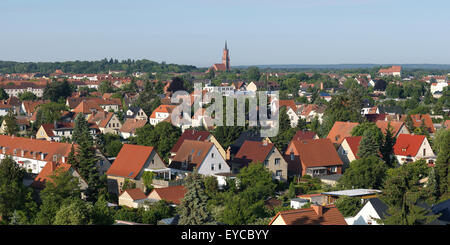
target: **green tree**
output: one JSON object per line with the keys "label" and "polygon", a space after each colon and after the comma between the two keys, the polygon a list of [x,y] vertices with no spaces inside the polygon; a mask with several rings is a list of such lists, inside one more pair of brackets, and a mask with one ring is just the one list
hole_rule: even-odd
{"label": "green tree", "polygon": [[159,220],[166,218],[172,217],[174,213],[174,210],[166,201],[162,200],[151,205],[148,209],[148,210],[143,211],[142,216],[142,223],[147,224],[151,224],[156,225]]}
{"label": "green tree", "polygon": [[449,167],[450,163],[450,131],[446,130],[448,131],[444,133],[439,138],[438,142],[434,141],[435,147],[438,151],[435,167],[436,175],[436,180],[438,188],[438,196],[440,197],[447,193],[450,193],[450,177],[449,173],[450,171]]}
{"label": "green tree", "polygon": [[360,141],[360,143],[358,149],[357,156],[361,158],[372,156],[379,156],[380,145],[380,141],[377,140],[376,135],[373,130],[366,130]]}
{"label": "green tree", "polygon": [[259,81],[261,75],[258,67],[256,67],[252,66],[247,69],[247,76],[250,81]]}
{"label": "green tree", "polygon": [[4,118],[6,126],[6,134],[10,135],[14,135],[18,134],[19,130],[19,127],[16,120],[16,117],[13,111],[11,109],[6,116]]}
{"label": "green tree", "polygon": [[74,199],[67,205],[62,206],[57,212],[55,216],[53,224],[56,225],[86,225],[91,224],[90,215],[92,209],[92,205],[85,202],[80,199]]}
{"label": "green tree", "polygon": [[98,91],[102,94],[108,93],[112,93],[114,92],[114,88],[111,82],[109,81],[102,81],[99,86]]}
{"label": "green tree", "polygon": [[74,121],[74,128],[72,136],[72,141],[77,144],[82,141],[90,138],[90,132],[88,124],[83,114],[82,113],[78,113]]}
{"label": "green tree", "polygon": [[342,214],[345,217],[352,217],[356,215],[360,210],[362,208],[361,199],[357,197],[353,197],[345,196],[336,200],[335,204],[338,209]]}
{"label": "green tree", "polygon": [[8,221],[13,214],[15,210],[23,210],[25,207],[29,190],[24,186],[22,182],[25,175],[25,171],[12,159],[7,157],[0,161],[0,216],[3,220]]}
{"label": "green tree", "polygon": [[59,103],[52,102],[50,103],[43,104],[37,107],[35,114],[36,112],[36,123],[39,127],[41,124],[52,123],[53,123],[60,120],[62,113],[62,111],[68,111],[67,105]]}
{"label": "green tree", "polygon": [[108,203],[105,196],[104,195],[100,195],[99,199],[97,201],[93,206],[91,215],[92,223],[96,225],[112,225],[114,222],[114,212],[109,206],[108,208]]}
{"label": "green tree", "polygon": [[381,187],[386,174],[386,167],[385,163],[378,158],[374,156],[370,156],[368,157],[355,160],[350,163],[350,167],[345,171],[342,177],[339,182],[347,188],[371,188],[376,189]]}
{"label": "green tree", "polygon": [[428,168],[425,161],[421,160],[413,163],[402,165],[401,167],[388,170],[388,174],[384,184],[383,192],[381,198],[389,207],[387,212],[388,214],[383,221],[384,224],[391,225],[406,225],[427,224],[437,217],[434,215],[428,215],[429,211],[417,205],[426,199],[427,195],[422,184],[418,181],[426,177]]}
{"label": "green tree", "polygon": [[207,208],[207,204],[208,198],[204,190],[204,183],[200,174],[195,172],[190,174],[186,179],[185,183],[185,187],[187,191],[184,198],[183,198],[178,210],[178,214],[180,215],[179,224],[182,225],[202,225],[211,223],[212,221],[211,215]]}
{"label": "green tree", "polygon": [[81,195],[79,181],[76,177],[72,176],[68,171],[63,171],[62,168],[58,168],[50,177],[50,180],[45,183],[45,188],[41,191],[40,196],[42,200],[42,204],[36,218],[36,224],[43,225],[49,225],[53,224],[55,220],[55,216],[57,213],[65,203],[69,202],[69,203],[75,199],[80,198]]}
{"label": "green tree", "polygon": [[9,99],[9,96],[3,88],[0,88],[0,100],[5,100]]}
{"label": "green tree", "polygon": [[19,95],[20,102],[21,101],[27,101],[31,100],[32,101],[37,99],[37,97],[34,93],[27,91]]}
{"label": "green tree", "polygon": [[396,142],[396,139],[394,134],[393,136],[392,128],[389,122],[386,130],[386,134],[380,147],[380,151],[382,155],[382,157],[388,167],[394,167],[394,162],[396,161],[392,158],[393,152],[393,148]]}

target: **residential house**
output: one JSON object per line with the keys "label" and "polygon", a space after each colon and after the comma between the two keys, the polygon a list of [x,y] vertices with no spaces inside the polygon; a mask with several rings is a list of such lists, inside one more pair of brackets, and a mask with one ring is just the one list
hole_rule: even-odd
{"label": "residential house", "polygon": [[436,156],[433,151],[430,144],[427,139],[424,135],[420,135],[400,134],[398,137],[394,146],[394,154],[397,160],[401,165],[405,163],[412,162],[421,159],[425,159],[429,163],[434,163]]}
{"label": "residential house", "polygon": [[376,120],[376,126],[381,130],[384,135],[386,135],[387,130],[390,124],[392,134],[397,138],[400,134],[410,134],[410,133],[406,126],[403,122],[389,121],[391,122],[378,120],[377,122]]}
{"label": "residential house", "polygon": [[147,124],[147,120],[139,120],[136,118],[128,118],[124,123],[120,129],[120,136],[124,138],[124,139],[128,139],[130,137],[134,137],[137,129],[142,127],[146,125]]}
{"label": "residential house", "polygon": [[157,201],[164,200],[169,203],[175,205],[180,205],[182,200],[186,194],[187,190],[183,185],[178,185],[180,186],[172,186],[161,188],[154,188],[151,193],[147,196],[150,202],[155,202]]}
{"label": "residential house", "polygon": [[136,208],[143,207],[146,201],[148,201],[147,197],[143,191],[139,188],[135,188],[131,189],[127,189],[122,192],[119,196],[118,198],[118,202],[119,206],[124,206],[132,208]]}
{"label": "residential house", "polygon": [[327,204],[334,204],[337,199],[344,196],[349,197],[356,197],[360,198],[362,204],[365,200],[367,200],[372,198],[376,198],[378,194],[382,193],[382,191],[374,189],[351,189],[349,190],[343,190],[327,192],[321,193],[321,194],[326,196],[327,198]]}
{"label": "residential house", "polygon": [[401,72],[402,68],[401,66],[392,66],[392,67],[384,69],[380,69],[379,72],[378,72],[381,77],[386,76],[394,76],[399,77],[401,76]]}
{"label": "residential house", "polygon": [[338,154],[344,164],[345,167],[348,167],[350,162],[360,158],[357,155],[357,153],[359,148],[359,144],[362,138],[362,136],[354,136],[352,137],[346,137],[338,149]]}
{"label": "residential house", "polygon": [[[422,126],[431,134],[435,133],[435,129],[430,115],[428,114],[414,114],[410,115],[413,122],[413,124],[414,128],[418,128]],[[403,115],[400,117],[400,121],[405,122],[406,122],[407,115]]]}
{"label": "residential house", "polygon": [[201,131],[193,129],[186,129],[175,144],[170,151],[170,153],[172,157],[176,155],[179,149],[185,140],[192,140],[203,141],[212,142],[218,150],[224,159],[228,160],[226,157],[226,152],[214,136],[214,135],[207,131]]}
{"label": "residential house", "polygon": [[347,224],[343,216],[339,211],[336,206],[332,205],[323,206],[319,205],[312,205],[310,208],[291,210],[279,212],[276,215],[270,222],[269,225],[347,225]]}
{"label": "residential house", "polygon": [[251,163],[256,163],[263,164],[272,174],[273,178],[282,181],[286,181],[288,178],[288,165],[283,156],[280,152],[275,146],[275,144],[265,141],[261,142],[255,141],[244,141],[243,145],[242,145],[232,161],[232,173],[238,173],[241,168],[247,166]]}
{"label": "residential house", "polygon": [[349,217],[345,219],[348,225],[381,225],[384,223],[380,222],[379,224],[378,220],[383,219],[386,217],[388,206],[378,198],[370,198],[365,204],[361,210],[353,217]]}
{"label": "residential house", "polygon": [[[40,139],[39,140],[43,139],[49,141],[55,141],[59,142],[60,141],[64,138],[71,139],[73,134],[74,128],[74,123],[70,122],[53,122],[55,123],[41,124],[36,134],[36,139]],[[98,126],[94,123],[89,123],[89,131],[91,135],[95,138],[99,130]]]}
{"label": "residential house", "polygon": [[9,112],[9,111],[13,110],[13,106],[9,105],[6,101],[0,101],[0,116],[6,116]]}
{"label": "residential house", "polygon": [[135,183],[137,188],[138,188],[145,192],[146,189],[142,179],[143,174],[146,170],[152,172],[159,170],[167,170],[166,165],[153,147],[136,145],[124,144],[115,160],[106,173],[108,181],[108,192],[119,195],[122,191],[123,183],[127,180]]}
{"label": "residential house", "polygon": [[163,121],[169,118],[170,117],[173,110],[176,106],[177,105],[161,105],[155,109],[152,113],[150,117],[150,123],[151,125],[155,125],[162,121]]}
{"label": "residential house", "polygon": [[348,122],[344,122],[336,121],[334,124],[327,137],[327,139],[331,140],[331,142],[335,144],[340,145],[345,138],[351,136],[351,132],[353,128],[360,124],[358,123]]}
{"label": "residential house", "polygon": [[[47,182],[52,181],[51,176],[56,175],[62,172],[67,172],[74,177],[79,180],[79,186],[81,191],[83,192],[87,190],[88,186],[87,182],[83,179],[79,173],[73,168],[71,164],[66,163],[48,162],[34,180],[31,185],[31,187],[36,188],[34,189],[40,190],[44,189]],[[82,194],[82,198],[86,195]]]}
{"label": "residential house", "polygon": [[261,142],[265,141],[269,143],[272,143],[269,137],[262,137],[259,130],[254,128],[246,131],[242,132],[239,136],[234,142],[227,150],[227,160],[234,158],[234,157],[237,153],[245,141],[252,141]]}
{"label": "residential house", "polygon": [[132,106],[126,111],[125,118],[129,118],[133,119],[142,120],[148,121],[148,117],[146,113],[142,110],[144,109],[134,106]]}
{"label": "residential house", "polygon": [[297,126],[299,118],[300,118],[297,114],[297,107],[295,104],[294,100],[279,100],[279,108],[285,107],[286,109],[286,114],[288,115],[290,122],[291,127],[295,128]]}
{"label": "residential house", "polygon": [[87,120],[89,123],[93,123],[97,124],[99,129],[103,134],[110,133],[115,134],[119,134],[122,127],[122,124],[118,118],[113,112],[108,112],[102,111],[100,112],[94,112],[88,116]]}
{"label": "residential house", "polygon": [[301,118],[307,121],[307,122],[311,122],[316,116],[321,124],[324,112],[326,108],[323,106],[321,106],[313,104],[307,104],[309,105],[304,105],[299,107],[298,112]]}
{"label": "residential house", "polygon": [[71,144],[38,140],[29,138],[18,137],[12,136],[0,135],[0,159],[6,158],[6,156],[10,156],[23,168],[33,174],[39,174],[48,162],[56,161],[67,164],[68,156],[71,150]]}
{"label": "residential house", "polygon": [[98,113],[105,112],[98,104],[91,100],[87,100],[83,99],[72,111],[77,114],[79,113],[83,113],[85,115],[86,119],[88,118],[90,114],[94,113]]}
{"label": "residential house", "polygon": [[[29,129],[30,125],[30,122],[26,118],[20,117],[16,117],[16,123],[19,128],[18,134],[25,134],[28,127]],[[3,120],[0,127],[0,134],[6,134],[7,127],[6,122],[7,121]]]}
{"label": "residential house", "polygon": [[324,175],[337,174],[342,174],[342,170],[343,162],[339,157],[334,146],[329,139],[319,139],[315,140],[292,140],[288,146],[285,153],[285,157],[289,165],[289,176],[299,176],[309,175],[313,177]]}
{"label": "residential house", "polygon": [[306,140],[319,139],[318,135],[315,132],[309,131],[298,130],[294,136],[293,137],[291,141],[293,140],[297,140],[301,141],[302,140]]}
{"label": "residential house", "polygon": [[171,171],[176,173],[180,178],[184,178],[188,174],[196,169],[199,174],[206,175],[213,175],[221,173],[228,173],[231,171],[230,167],[220,153],[216,146],[212,142],[193,140],[189,140],[185,139],[177,151],[170,164],[169,167]]}

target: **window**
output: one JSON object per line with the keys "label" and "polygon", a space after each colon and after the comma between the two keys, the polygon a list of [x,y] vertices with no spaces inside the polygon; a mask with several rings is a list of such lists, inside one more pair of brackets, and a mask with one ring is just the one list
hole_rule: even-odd
{"label": "window", "polygon": [[343,155],[347,155],[348,154],[346,150],[342,149],[342,153]]}
{"label": "window", "polygon": [[276,170],[276,176],[282,176],[282,170]]}
{"label": "window", "polygon": [[337,171],[337,167],[332,167],[331,170],[332,173],[336,173]]}
{"label": "window", "polygon": [[154,159],[152,159],[151,163],[154,164]]}
{"label": "window", "polygon": [[214,158],[214,153],[211,153],[211,158]]}
{"label": "window", "polygon": [[279,165],[280,163],[280,158],[276,158],[275,161],[275,165]]}
{"label": "window", "polygon": [[294,153],[292,152],[291,151],[290,156],[291,160],[294,160]]}
{"label": "window", "polygon": [[214,171],[214,164],[211,164],[211,171]]}
{"label": "window", "polygon": [[423,152],[424,157],[426,154],[426,149],[424,147]]}
{"label": "window", "polygon": [[264,162],[264,166],[267,166],[268,164],[268,160],[265,160]]}
{"label": "window", "polygon": [[219,162],[218,169],[221,170],[221,164]]}

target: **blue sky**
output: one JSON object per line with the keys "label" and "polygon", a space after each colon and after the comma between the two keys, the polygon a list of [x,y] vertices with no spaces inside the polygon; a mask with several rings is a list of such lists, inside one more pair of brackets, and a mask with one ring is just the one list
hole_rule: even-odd
{"label": "blue sky", "polygon": [[74,0],[70,1],[52,0],[0,0],[0,60],[31,61],[97,60],[102,58],[133,59],[148,59],[162,62],[206,66],[220,62],[224,41],[228,40],[232,65],[293,64],[393,63],[423,63],[450,64],[450,1],[442,0],[419,1],[393,0],[198,0],[147,1],[133,0]]}

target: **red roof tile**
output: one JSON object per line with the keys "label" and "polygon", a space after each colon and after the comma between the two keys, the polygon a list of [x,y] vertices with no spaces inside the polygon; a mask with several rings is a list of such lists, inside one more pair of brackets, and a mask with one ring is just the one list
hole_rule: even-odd
{"label": "red roof tile", "polygon": [[300,209],[284,211],[278,213],[272,220],[269,224],[270,226],[278,217],[282,218],[286,225],[347,225],[347,224],[343,216],[334,205],[327,205],[329,206],[324,206],[322,211],[322,215],[318,214],[314,207],[304,209]]}
{"label": "red roof tile", "polygon": [[61,169],[61,171],[66,172],[71,168],[71,164],[61,163],[51,162],[47,162],[46,164],[39,174],[34,180],[32,184],[33,187],[42,189],[45,188],[45,184],[47,181],[51,181],[51,177],[56,170]]}
{"label": "red roof tile", "polygon": [[[334,146],[329,139],[318,139],[314,140],[306,140],[300,141],[292,140],[292,145],[298,153],[301,162],[306,168],[313,167],[321,167],[330,166],[343,165],[342,161],[339,156]],[[286,151],[286,155],[290,155],[289,148]]]}
{"label": "red roof tile", "polygon": [[185,140],[189,140],[206,141],[209,137],[211,134],[210,132],[206,131],[201,131],[188,129],[186,130],[185,130],[176,143],[172,148],[170,151],[172,153],[176,153]]}
{"label": "red roof tile", "polygon": [[358,123],[348,122],[344,122],[336,121],[329,133],[326,139],[330,139],[332,143],[341,144],[345,137],[351,136],[351,132],[353,128],[360,124]]}
{"label": "red roof tile", "polygon": [[141,171],[154,149],[153,147],[136,145],[124,144],[119,153],[117,157],[111,166],[106,173],[107,175],[118,176],[132,179],[136,178]]}
{"label": "red roof tile", "polygon": [[151,192],[156,192],[159,196],[161,199],[174,204],[179,205],[184,197],[187,191],[187,189],[183,186],[169,186],[171,187],[160,188],[156,188]]}
{"label": "red roof tile", "polygon": [[136,188],[132,189],[127,189],[123,191],[121,195],[125,194],[123,193],[128,193],[128,195],[134,200],[132,201],[140,200],[148,198],[147,197],[144,192],[140,189],[139,188]]}
{"label": "red roof tile", "polygon": [[404,134],[400,134],[398,137],[394,146],[394,154],[396,155],[407,156],[411,156],[413,157],[417,155],[419,150],[422,143],[426,138],[424,135],[416,135]]}
{"label": "red roof tile", "polygon": [[256,141],[247,141],[246,139],[239,150],[235,156],[235,157],[234,161],[239,162],[248,162],[246,163],[254,162],[254,163],[258,162],[263,163],[264,161],[272,150],[275,147],[273,143],[260,142]]}

